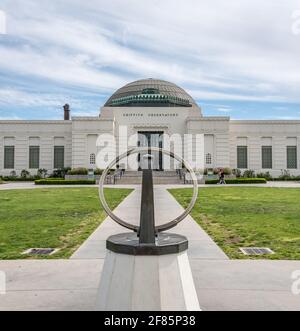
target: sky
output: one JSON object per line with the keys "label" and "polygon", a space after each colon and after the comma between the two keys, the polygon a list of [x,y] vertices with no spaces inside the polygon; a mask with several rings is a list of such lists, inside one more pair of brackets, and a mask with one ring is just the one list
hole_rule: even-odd
{"label": "sky", "polygon": [[127,83],[140,79],[149,78],[163,79],[177,84],[192,95],[202,109],[205,116],[229,116],[233,119],[272,119],[285,120],[300,119],[300,0],[154,0],[150,1],[142,0],[0,0],[0,17],[6,16],[6,34],[0,33],[0,120],[13,119],[63,119],[62,107],[66,103],[70,104],[73,116],[98,116],[101,107],[113,92]]}

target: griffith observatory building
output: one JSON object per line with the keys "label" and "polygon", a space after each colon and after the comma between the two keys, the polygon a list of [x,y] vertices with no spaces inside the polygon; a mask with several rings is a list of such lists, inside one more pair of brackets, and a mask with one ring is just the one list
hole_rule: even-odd
{"label": "griffith observatory building", "polygon": [[[163,141],[159,138],[164,134],[172,135],[199,134],[204,135],[205,163],[205,168],[226,168],[246,170],[251,169],[257,173],[269,171],[273,176],[279,176],[283,170],[289,170],[292,175],[299,175],[300,135],[300,121],[290,120],[232,120],[228,117],[206,117],[202,115],[201,109],[190,95],[181,88],[172,83],[160,80],[149,79],[133,82],[121,88],[113,94],[101,109],[100,117],[70,117],[70,110],[67,104],[64,108],[64,120],[20,121],[0,121],[0,175],[9,176],[13,170],[19,175],[23,169],[28,170],[32,175],[36,174],[38,169],[47,169],[49,173],[55,169],[68,167],[73,168],[95,168],[95,157],[97,153],[96,142],[100,134],[113,134],[118,142],[119,126],[127,126],[128,136],[135,134],[142,134],[144,141],[140,142],[141,146],[163,147]],[[159,157],[155,168],[161,171],[162,165]]]}

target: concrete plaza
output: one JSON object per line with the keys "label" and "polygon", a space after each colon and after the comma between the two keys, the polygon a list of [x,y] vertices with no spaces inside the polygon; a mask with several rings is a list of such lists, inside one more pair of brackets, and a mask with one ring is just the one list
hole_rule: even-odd
{"label": "concrete plaza", "polygon": [[[300,261],[262,261],[230,260],[198,224],[189,216],[185,221],[172,231],[187,236],[190,242],[189,257],[201,308],[207,310],[300,310],[300,295],[293,295],[292,290],[293,281],[292,273],[300,268]],[[108,218],[104,222],[76,252],[69,260],[0,261],[0,270],[5,272],[7,277],[7,293],[0,296],[0,310],[92,310],[95,304],[97,289],[100,279],[105,256],[105,241],[108,235],[125,231]],[[178,215],[183,209],[167,191],[164,185],[155,188],[156,218],[159,223],[163,223]],[[119,206],[115,213],[131,223],[139,221],[140,190],[137,187]]]}

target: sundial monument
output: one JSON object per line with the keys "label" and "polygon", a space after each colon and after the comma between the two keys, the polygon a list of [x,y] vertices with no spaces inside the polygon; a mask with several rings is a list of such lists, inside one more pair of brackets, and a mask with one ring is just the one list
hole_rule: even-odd
{"label": "sundial monument", "polygon": [[[152,147],[151,153],[143,156],[147,158],[148,164],[147,169],[143,169],[142,193],[141,202],[140,222],[138,226],[126,222],[114,214],[110,209],[104,197],[104,183],[109,170],[126,157],[136,154],[149,152],[148,148],[135,148],[115,159],[104,172],[99,182],[99,196],[104,209],[110,217],[120,225],[132,232],[113,235],[107,239],[107,254],[102,273],[96,306],[96,311],[199,311],[200,308],[187,253],[188,249],[188,239],[181,235],[170,233],[169,230],[175,227],[188,216],[195,204],[198,194],[198,184],[196,176],[190,165],[184,160],[172,152]],[[166,224],[155,226],[153,175],[151,165],[153,152],[160,152],[182,162],[190,173],[194,183],[194,192],[192,200],[186,210],[174,220]]]}

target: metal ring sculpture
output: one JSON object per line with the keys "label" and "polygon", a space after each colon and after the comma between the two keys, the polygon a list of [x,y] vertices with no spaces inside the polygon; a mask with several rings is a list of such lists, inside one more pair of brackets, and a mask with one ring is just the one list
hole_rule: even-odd
{"label": "metal ring sculpture", "polygon": [[99,195],[101,203],[105,211],[111,219],[112,219],[117,223],[122,226],[133,231],[138,232],[140,227],[131,224],[124,221],[113,213],[109,207],[106,201],[104,193],[104,185],[105,179],[109,172],[111,168],[115,166],[121,160],[134,154],[138,154],[140,153],[147,152],[150,150],[153,152],[160,152],[173,158],[177,160],[178,162],[183,163],[186,168],[189,172],[192,178],[194,190],[192,199],[189,205],[185,211],[178,217],[171,221],[163,225],[158,226],[154,227],[157,233],[169,230],[176,226],[188,216],[192,210],[197,200],[198,196],[198,181],[195,173],[191,166],[181,157],[169,151],[162,149],[154,147],[148,148],[136,148],[132,149],[113,160],[105,170],[102,175],[99,184]]}

